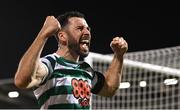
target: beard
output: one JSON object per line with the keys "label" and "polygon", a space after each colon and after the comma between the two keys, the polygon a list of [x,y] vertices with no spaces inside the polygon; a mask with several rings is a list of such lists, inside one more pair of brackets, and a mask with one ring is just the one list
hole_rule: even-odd
{"label": "beard", "polygon": [[68,47],[70,51],[71,54],[76,54],[80,56],[80,58],[84,58],[88,56],[89,52],[90,43],[88,46],[88,51],[84,51],[81,47],[83,44],[80,43],[80,42],[82,38],[82,35],[79,40],[79,42],[75,42],[77,41],[71,38],[68,40]]}

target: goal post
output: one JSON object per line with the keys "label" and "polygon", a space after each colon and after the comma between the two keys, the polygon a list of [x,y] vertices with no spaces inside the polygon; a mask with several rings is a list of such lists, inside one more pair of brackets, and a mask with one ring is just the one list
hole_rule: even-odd
{"label": "goal post", "polygon": [[[154,71],[158,73],[169,74],[173,75],[178,76],[180,77],[180,69],[171,68],[163,66],[155,65],[156,64],[151,64],[142,62],[130,60],[128,59],[124,59],[123,65],[127,67],[140,68],[146,69],[147,70]],[[109,55],[105,55],[97,53],[91,52],[90,52],[88,57],[84,59],[86,60],[85,61],[91,65],[92,67],[93,65],[93,60],[97,60],[102,62],[106,62],[110,63],[112,61],[113,57],[114,56]]]}
{"label": "goal post", "polygon": [[[126,53],[124,57],[123,69],[123,73],[122,78],[119,89],[113,97],[109,98],[93,95],[93,99],[92,104],[93,109],[180,109],[180,71],[180,45],[175,47],[171,47],[144,51]],[[105,55],[97,53],[90,52],[90,53],[86,59],[85,57],[85,61],[89,63],[95,70],[105,73],[112,60],[113,56],[112,54],[108,55]]]}

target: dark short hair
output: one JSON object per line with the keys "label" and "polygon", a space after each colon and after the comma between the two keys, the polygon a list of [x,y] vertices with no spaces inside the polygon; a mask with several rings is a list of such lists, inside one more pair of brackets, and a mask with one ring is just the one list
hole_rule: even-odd
{"label": "dark short hair", "polygon": [[84,14],[80,13],[82,12],[74,11],[68,11],[70,12],[65,12],[65,13],[58,16],[57,19],[59,22],[61,26],[61,28],[62,28],[68,24],[68,19],[72,17],[76,17],[83,18],[85,17]]}
{"label": "dark short hair", "polygon": [[[60,15],[56,18],[59,22],[60,23],[62,30],[68,23],[69,18],[75,17],[84,18],[85,17],[84,14],[80,13],[82,12],[74,11],[70,11],[66,12]],[[56,40],[59,41],[58,37],[59,36],[55,35]]]}

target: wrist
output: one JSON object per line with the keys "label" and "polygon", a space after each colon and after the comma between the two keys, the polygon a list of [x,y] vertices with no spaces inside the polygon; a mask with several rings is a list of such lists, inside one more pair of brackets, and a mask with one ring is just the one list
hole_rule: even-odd
{"label": "wrist", "polygon": [[39,37],[45,39],[43,40],[47,40],[50,36],[52,36],[50,32],[46,30],[44,30],[42,29],[39,33],[38,35]]}
{"label": "wrist", "polygon": [[117,60],[123,61],[124,55],[125,54],[115,54],[114,52],[114,58],[119,59]]}

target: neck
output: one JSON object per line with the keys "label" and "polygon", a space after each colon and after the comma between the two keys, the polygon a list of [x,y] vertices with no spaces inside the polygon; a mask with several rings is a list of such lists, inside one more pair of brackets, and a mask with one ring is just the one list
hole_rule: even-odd
{"label": "neck", "polygon": [[60,48],[62,49],[58,49],[56,52],[56,54],[57,54],[67,60],[73,61],[74,62],[78,62],[79,60],[79,55],[78,55],[74,53],[74,54],[71,52],[70,51],[68,48]]}

